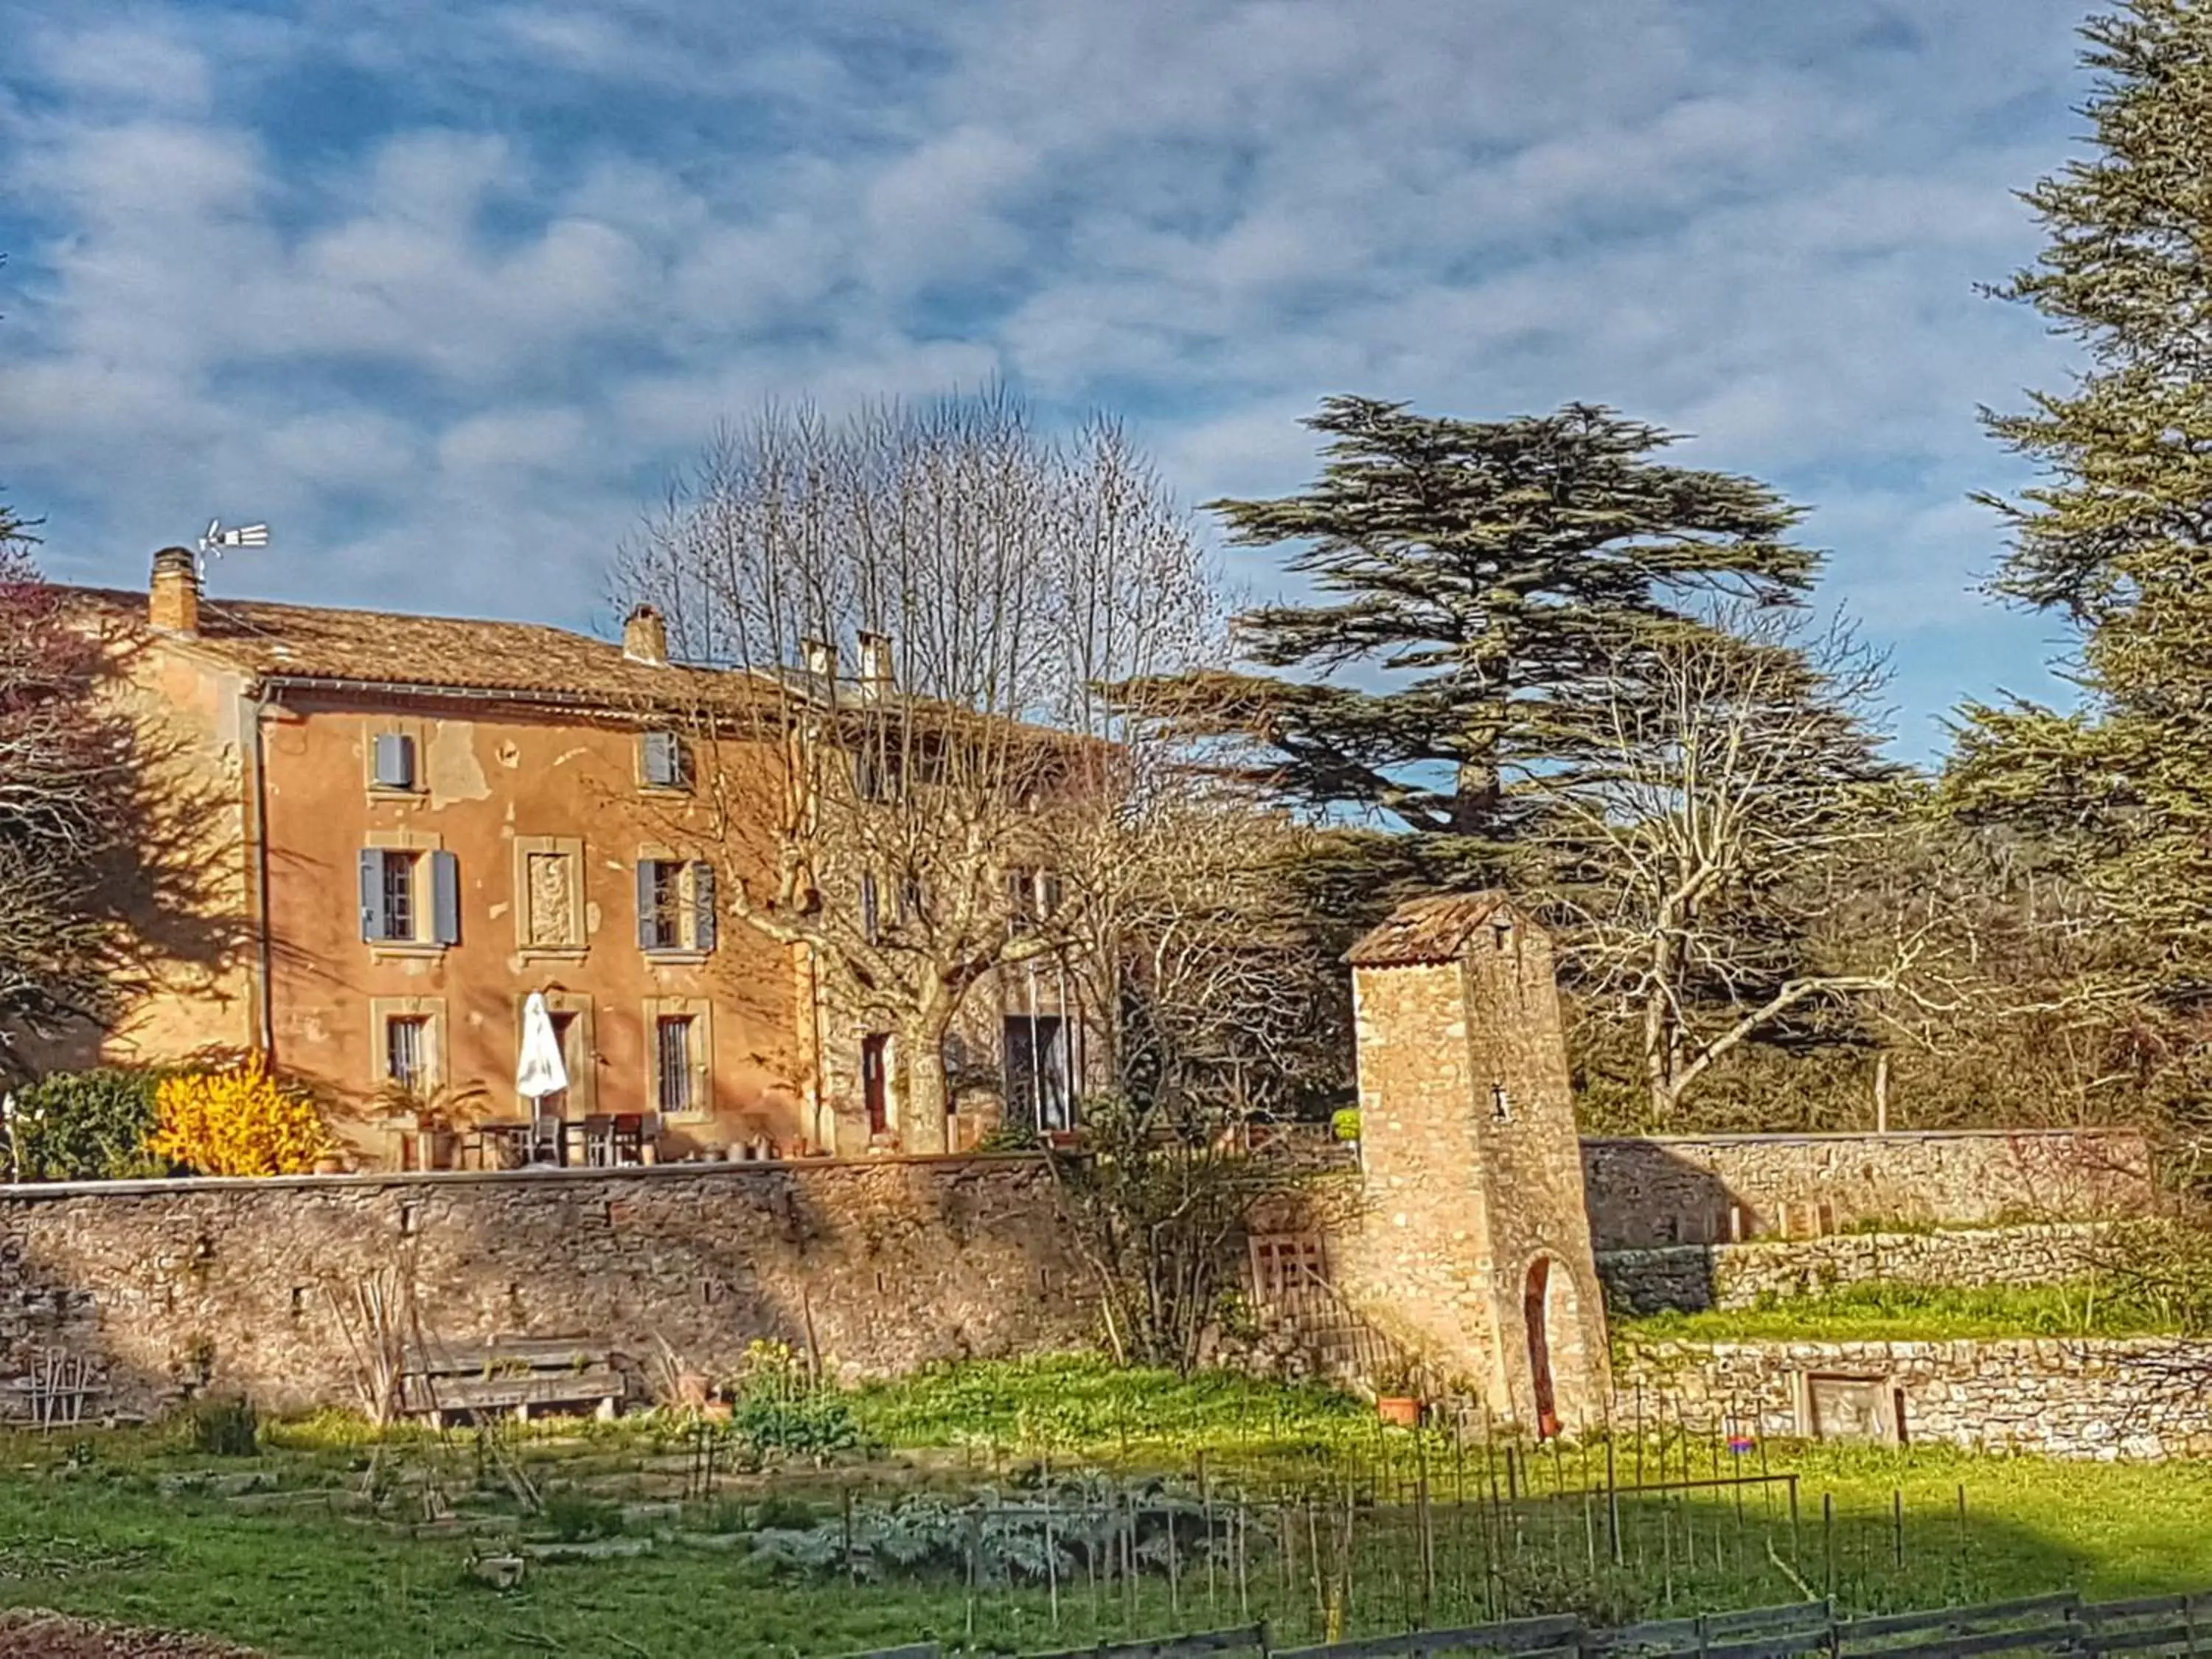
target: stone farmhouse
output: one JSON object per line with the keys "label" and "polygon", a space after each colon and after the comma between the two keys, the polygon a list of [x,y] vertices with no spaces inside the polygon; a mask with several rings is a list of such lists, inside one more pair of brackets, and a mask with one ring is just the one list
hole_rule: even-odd
{"label": "stone farmhouse", "polygon": [[[636,1115],[655,1159],[944,1149],[973,1139],[988,1115],[967,1111],[945,1126],[905,1121],[896,1040],[834,1001],[805,953],[731,919],[718,884],[763,878],[710,830],[710,805],[693,787],[684,718],[743,692],[743,677],[672,664],[660,618],[641,606],[615,644],[544,626],[211,599],[185,549],[156,554],[149,592],[70,589],[72,613],[104,639],[121,696],[145,738],[149,790],[169,803],[155,859],[191,871],[189,927],[141,894],[123,896],[144,960],[126,1014],[110,1032],[85,1032],[36,1058],[50,1064],[149,1063],[258,1048],[340,1103],[339,1131],[358,1167],[437,1168],[453,1154],[449,1136],[418,1133],[416,1115],[391,1109],[396,1084],[420,1097],[475,1085],[482,1115],[515,1119],[529,1110],[513,1087],[524,1000],[544,994],[563,1048],[571,1087],[547,1104],[568,1119]],[[1083,1044],[1051,984],[976,987],[968,1034],[1050,1127],[1070,1111]],[[746,758],[717,759],[742,811]]]}

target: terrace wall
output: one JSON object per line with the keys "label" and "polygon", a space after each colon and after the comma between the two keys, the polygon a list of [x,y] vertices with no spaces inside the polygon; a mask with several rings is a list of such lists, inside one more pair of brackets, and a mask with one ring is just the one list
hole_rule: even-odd
{"label": "terrace wall", "polygon": [[2045,1131],[1979,1131],[1583,1139],[1583,1176],[1595,1246],[1601,1252],[1873,1228],[1881,1223],[1968,1226],[2142,1213],[2154,1206],[2155,1188],[2149,1151],[2141,1133],[2124,1128]]}
{"label": "terrace wall", "polygon": [[2148,1336],[2130,1339],[2031,1339],[1937,1341],[1656,1343],[1619,1352],[1615,1420],[1680,1423],[1700,1431],[1860,1437],[1820,1422],[1820,1396],[1841,1386],[1881,1400],[1888,1431],[1872,1437],[2106,1461],[2212,1453],[2212,1428],[2203,1406],[2212,1376],[2212,1341]]}
{"label": "terrace wall", "polygon": [[1748,1308],[1765,1297],[1812,1296],[1838,1285],[1881,1281],[1969,1286],[2046,1285],[2080,1278],[2094,1269],[2096,1243],[2106,1224],[2063,1223],[1911,1233],[1850,1233],[1801,1240],[1682,1245],[1599,1254],[1595,1261],[1610,1310],[1625,1315]]}
{"label": "terrace wall", "polygon": [[773,1338],[817,1354],[825,1371],[848,1379],[892,1374],[932,1361],[1065,1348],[1089,1340],[1097,1304],[1056,1224],[1051,1173],[1040,1158],[983,1158],[674,1166],[645,1170],[75,1184],[0,1188],[0,1388],[15,1387],[52,1350],[90,1358],[107,1373],[107,1410],[152,1413],[187,1390],[241,1390],[278,1409],[352,1400],[351,1364],[332,1299],[382,1266],[411,1259],[424,1328],[456,1346],[504,1335],[590,1337],[649,1364],[663,1342],[709,1377],[736,1369],[751,1340]]}

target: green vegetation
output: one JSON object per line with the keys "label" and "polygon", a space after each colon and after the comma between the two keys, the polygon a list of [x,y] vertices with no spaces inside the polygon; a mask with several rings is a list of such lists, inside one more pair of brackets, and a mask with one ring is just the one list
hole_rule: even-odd
{"label": "green vegetation", "polygon": [[[689,1425],[659,1418],[484,1435],[406,1432],[380,1443],[337,1418],[267,1425],[252,1460],[202,1453],[191,1425],[50,1438],[0,1435],[0,1601],[215,1633],[295,1656],[643,1652],[655,1656],[840,1653],[932,1637],[1020,1652],[1237,1620],[1243,1612],[1226,1570],[1209,1578],[1194,1553],[1172,1590],[1155,1560],[1133,1600],[1070,1574],[1053,1591],[1034,1577],[1035,1525],[988,1535],[988,1572],[972,1601],[960,1563],[965,1504],[1035,1498],[1012,1432],[1054,1401],[1060,1443],[1120,1456],[1166,1476],[1103,1489],[1188,1507],[1196,1448],[1262,1455],[1327,1442],[1358,1475],[1355,1535],[1345,1543],[1339,1505],[1261,1498],[1243,1541],[1249,1613],[1302,1640],[1321,1626],[1308,1546],[1318,1542],[1347,1632],[1403,1627],[1419,1616],[1415,1507],[1398,1499],[1425,1457],[1437,1522],[1436,1620],[1472,1622],[1491,1607],[1571,1608],[1595,1620],[1793,1599],[1790,1573],[1860,1609],[1959,1603],[2070,1587],[2105,1598],[2199,1586],[2212,1579],[2200,1543],[2212,1511],[2212,1466],[2064,1464],[1948,1452],[1771,1445],[1736,1463],[1702,1437],[1613,1449],[1623,1481],[1765,1468],[1801,1477],[1797,1525],[1782,1484],[1623,1501],[1623,1565],[1605,1566],[1603,1506],[1582,1502],[1580,1486],[1606,1468],[1601,1447],[1520,1457],[1512,1555],[1488,1578],[1479,1572],[1489,1481],[1474,1451],[1375,1430],[1370,1412],[1320,1389],[1272,1389],[1240,1379],[1109,1373],[1087,1360],[949,1368],[854,1396],[856,1417],[910,1449],[885,1460],[722,1480],[714,1492],[626,1510],[618,1483],[682,1478]],[[491,1520],[507,1469],[521,1470],[546,1496],[525,1533],[574,1550],[643,1547],[646,1553],[533,1562],[520,1589],[495,1591],[467,1572],[471,1551],[505,1547],[465,1530]],[[428,1471],[445,1480],[452,1516],[419,1528],[347,1513],[354,1497]],[[990,1475],[977,1459],[932,1458],[921,1447],[1002,1437],[1006,1455]],[[848,1521],[876,1554],[853,1582],[840,1546]],[[765,1529],[775,1536],[713,1547],[684,1540]],[[1287,1572],[1276,1543],[1287,1522],[1295,1553]],[[1082,1488],[1072,1451],[1062,1492]]]}
{"label": "green vegetation", "polygon": [[2160,1311],[2090,1279],[2051,1285],[1957,1287],[1900,1281],[1875,1281],[1839,1286],[1809,1296],[1785,1297],[1767,1294],[1749,1308],[1615,1318],[1613,1330],[1622,1340],[1741,1341],[1745,1340],[1938,1340],[1972,1338],[2131,1335],[2165,1333],[2174,1327]]}
{"label": "green vegetation", "polygon": [[144,1149],[156,1126],[155,1096],[162,1074],[151,1069],[104,1068],[51,1074],[18,1091],[6,1154],[21,1180],[63,1180],[158,1176],[167,1173],[167,1164]]}
{"label": "green vegetation", "polygon": [[1221,1455],[1364,1446],[1376,1433],[1372,1409],[1334,1389],[1318,1385],[1287,1388],[1226,1371],[1201,1371],[1185,1376],[1171,1371],[1116,1368],[1100,1357],[1071,1355],[1028,1360],[978,1362],[929,1368],[900,1381],[865,1389],[854,1397],[855,1413],[864,1433],[892,1447],[963,1446],[1051,1452],[1096,1461],[1186,1462],[1200,1449]]}

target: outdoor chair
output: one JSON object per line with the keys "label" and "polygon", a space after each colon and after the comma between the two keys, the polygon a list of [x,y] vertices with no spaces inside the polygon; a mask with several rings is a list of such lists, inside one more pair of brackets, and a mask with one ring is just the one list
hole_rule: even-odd
{"label": "outdoor chair", "polygon": [[528,1142],[527,1162],[532,1164],[544,1164],[559,1166],[563,1161],[563,1122],[558,1116],[540,1115],[533,1119]]}
{"label": "outdoor chair", "polygon": [[615,1163],[615,1119],[611,1115],[592,1114],[584,1119],[585,1163],[592,1167],[605,1167]]}
{"label": "outdoor chair", "polygon": [[616,1164],[641,1164],[643,1161],[643,1138],[644,1121],[641,1114],[619,1114],[613,1116],[611,1131],[612,1160]]}

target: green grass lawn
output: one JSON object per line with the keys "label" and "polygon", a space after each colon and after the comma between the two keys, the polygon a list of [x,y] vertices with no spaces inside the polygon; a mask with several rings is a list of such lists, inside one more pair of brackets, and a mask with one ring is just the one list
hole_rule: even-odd
{"label": "green grass lawn", "polygon": [[1977,1338],[2160,1334],[2172,1327],[2156,1311],[2107,1293],[2093,1281],[2035,1286],[1954,1287],[1899,1281],[1869,1281],[1796,1297],[1767,1297],[1751,1308],[1685,1314],[1674,1312],[1613,1320],[1615,1336],[1626,1340],[1936,1340]]}
{"label": "green grass lawn", "polygon": [[[839,1654],[929,1638],[1020,1652],[1269,1617],[1283,1640],[1310,1639],[1338,1583],[1349,1583],[1342,1626],[1353,1632],[1430,1622],[1473,1622],[1498,1611],[1565,1605],[1597,1619],[1796,1600],[1805,1589],[1865,1608],[1990,1600],[2069,1587],[2106,1598],[2212,1585],[2212,1464],[2066,1464],[1915,1449],[1766,1446],[1765,1467],[1800,1476],[1795,1528],[1783,1486],[1622,1503],[1621,1566],[1613,1568],[1604,1503],[1580,1498],[1581,1477],[1603,1468],[1602,1450],[1539,1457],[1507,1478],[1540,1494],[1517,1504],[1485,1502],[1498,1465],[1397,1431],[1383,1437],[1359,1405],[1320,1390],[1274,1390],[1241,1379],[1149,1377],[1074,1360],[944,1370],[856,1396],[856,1417],[890,1452],[738,1486],[735,1502],[756,1505],[767,1492],[809,1498],[833,1519],[847,1485],[866,1504],[921,1485],[1009,1492],[1047,1451],[1057,1468],[1092,1461],[1191,1478],[1201,1447],[1212,1469],[1291,1470],[1314,1480],[1310,1503],[1261,1486],[1244,1550],[1221,1558],[1209,1582],[1194,1556],[1171,1587],[1156,1562],[1133,1608],[1112,1584],[1060,1581],[1057,1626],[1044,1586],[970,1595],[957,1573],[853,1585],[835,1571],[781,1579],[738,1551],[699,1549],[662,1538],[641,1557],[536,1565],[520,1589],[500,1593],[468,1577],[463,1540],[409,1537],[313,1507],[255,1513],[208,1491],[162,1489],[179,1470],[262,1471],[289,1488],[365,1483],[370,1449],[358,1426],[337,1419],[272,1429],[258,1457],[221,1460],[185,1449],[173,1430],[89,1434],[79,1446],[22,1434],[0,1436],[0,1601],[207,1632],[290,1656]],[[629,1423],[508,1444],[544,1490],[584,1472],[666,1460],[683,1436]],[[416,1436],[386,1459],[440,1459],[459,1489],[475,1462],[472,1438]],[[1755,1466],[1696,1440],[1670,1449],[1668,1474]],[[1436,1580],[1423,1582],[1416,1474],[1426,1475]],[[1619,1479],[1638,1473],[1634,1450],[1615,1448]],[[1248,1475],[1231,1473],[1209,1488],[1218,1501]],[[1646,1447],[1642,1474],[1656,1479],[1658,1449]]]}

